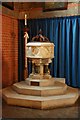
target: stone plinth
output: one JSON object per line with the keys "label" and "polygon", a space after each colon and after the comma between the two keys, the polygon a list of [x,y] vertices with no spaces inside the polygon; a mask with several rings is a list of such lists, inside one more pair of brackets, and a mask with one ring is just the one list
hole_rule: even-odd
{"label": "stone plinth", "polygon": [[[26,95],[22,93],[19,93],[19,91],[15,90],[11,87],[10,87],[3,89],[3,96],[4,100],[8,103],[6,104],[13,105],[14,105],[26,107],[40,109],[51,109],[59,107],[63,107],[70,106],[74,104],[78,98],[79,94],[78,96],[78,90],[74,88],[68,87],[67,85],[67,88],[64,93],[65,94],[60,94],[59,90],[58,89],[58,94],[56,95],[50,95],[44,96],[38,95],[40,96],[33,94],[35,95],[29,94],[31,95]],[[38,90],[36,90],[37,92],[38,94]],[[23,87],[22,88],[23,90]]]}

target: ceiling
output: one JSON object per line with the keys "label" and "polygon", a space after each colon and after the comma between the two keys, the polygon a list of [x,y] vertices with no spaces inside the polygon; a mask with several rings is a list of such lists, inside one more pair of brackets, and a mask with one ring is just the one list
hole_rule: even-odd
{"label": "ceiling", "polygon": [[17,11],[22,11],[29,10],[35,8],[42,8],[44,4],[44,2],[3,2],[2,5],[8,8],[13,10],[13,9]]}
{"label": "ceiling", "polygon": [[[56,8],[58,5],[58,8],[60,8],[62,4],[62,2],[55,2],[57,3],[53,2],[46,2],[48,3],[44,2],[4,2],[4,5],[9,8],[11,8],[17,11],[28,11],[32,10],[36,8],[44,8],[45,4],[49,5],[48,6],[48,8],[52,7],[50,8]],[[63,3],[64,3],[64,2],[63,1]]]}

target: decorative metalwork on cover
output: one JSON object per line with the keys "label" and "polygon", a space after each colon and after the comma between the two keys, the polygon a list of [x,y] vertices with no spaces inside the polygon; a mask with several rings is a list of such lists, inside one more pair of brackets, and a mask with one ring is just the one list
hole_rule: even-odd
{"label": "decorative metalwork on cover", "polygon": [[38,35],[37,35],[34,37],[32,39],[33,42],[50,42],[48,38],[42,35],[42,30],[40,28]]}

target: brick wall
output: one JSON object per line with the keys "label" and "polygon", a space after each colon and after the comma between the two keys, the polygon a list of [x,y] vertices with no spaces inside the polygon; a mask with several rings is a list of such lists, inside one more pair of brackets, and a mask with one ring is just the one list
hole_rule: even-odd
{"label": "brick wall", "polygon": [[5,15],[2,15],[2,81],[3,87],[4,87],[8,86],[18,81],[18,20],[9,16]]}
{"label": "brick wall", "polygon": [[[1,82],[2,78],[2,18],[0,14],[0,90],[2,87],[2,80]],[[1,11],[0,13],[1,15]]]}

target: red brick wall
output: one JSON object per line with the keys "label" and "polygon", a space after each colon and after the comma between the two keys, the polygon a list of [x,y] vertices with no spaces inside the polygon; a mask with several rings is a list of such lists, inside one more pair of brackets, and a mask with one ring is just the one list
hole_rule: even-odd
{"label": "red brick wall", "polygon": [[10,85],[18,81],[18,20],[10,17],[11,16],[2,15],[2,81],[3,87],[9,86]]}
{"label": "red brick wall", "polygon": [[[1,80],[2,80],[2,18],[0,14],[0,89],[2,88],[2,81]],[[1,14],[1,13],[0,13]]]}

